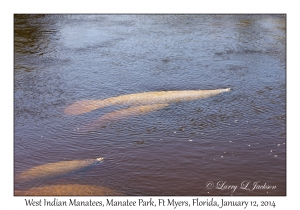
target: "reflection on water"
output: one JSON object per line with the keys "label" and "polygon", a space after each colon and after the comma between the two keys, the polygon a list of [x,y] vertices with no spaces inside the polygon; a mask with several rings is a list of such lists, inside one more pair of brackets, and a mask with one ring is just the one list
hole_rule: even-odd
{"label": "reflection on water", "polygon": [[[15,195],[64,195],[79,186],[94,186],[96,190],[89,194],[84,190],[75,190],[80,195],[104,195],[99,187],[129,195],[286,195],[286,17],[282,15],[14,15],[14,125],[14,171],[16,177],[26,170],[40,165],[70,160],[80,160],[103,156],[106,160],[98,167],[93,167],[50,179],[25,183],[15,179]],[[119,116],[117,110],[136,109],[128,106],[118,107],[114,106],[106,107],[76,116],[69,116],[64,113],[65,108],[77,101],[105,99],[114,96],[145,92],[176,90],[197,90],[218,89],[230,87],[232,91],[209,98],[191,101],[180,101],[142,115],[138,114]],[[206,183],[212,180],[216,185],[221,179],[230,185],[239,185],[245,181],[258,182],[262,185],[276,185],[276,189],[247,191],[239,189],[234,192],[213,188],[207,190]],[[116,113],[115,120],[97,127],[91,132],[80,132],[79,128],[109,113]]]}

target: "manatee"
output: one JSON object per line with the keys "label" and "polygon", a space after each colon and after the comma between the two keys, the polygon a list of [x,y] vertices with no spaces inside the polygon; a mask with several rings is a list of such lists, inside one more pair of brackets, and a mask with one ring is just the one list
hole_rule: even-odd
{"label": "manatee", "polygon": [[117,120],[123,119],[128,117],[141,115],[164,108],[165,107],[169,105],[167,104],[152,104],[150,105],[146,105],[130,107],[128,108],[115,111],[108,113],[100,117],[95,121],[91,123],[80,128],[79,130],[84,131],[90,131],[95,129],[96,128],[106,124],[106,123]]}
{"label": "manatee", "polygon": [[31,188],[27,190],[15,190],[14,193],[15,196],[116,196],[125,195],[122,193],[105,187],[99,186],[90,185],[72,184],[59,184],[57,185],[52,185],[37,187]]}
{"label": "manatee", "polygon": [[225,89],[205,90],[192,90],[170,91],[146,92],[131,94],[123,95],[109,98],[100,100],[86,100],[78,101],[72,104],[64,109],[64,113],[70,115],[78,115],[92,111],[101,108],[114,105],[123,105],[136,106],[156,104],[165,104],[177,102],[187,101],[200,99],[205,98],[216,95],[221,93],[230,91],[230,87]]}
{"label": "manatee", "polygon": [[43,164],[43,165],[36,166],[25,171],[16,176],[16,181],[31,181],[31,180],[44,178],[53,177],[77,171],[84,168],[97,163],[103,161],[104,158],[98,158],[94,159],[75,160],[67,161],[63,161],[52,163]]}

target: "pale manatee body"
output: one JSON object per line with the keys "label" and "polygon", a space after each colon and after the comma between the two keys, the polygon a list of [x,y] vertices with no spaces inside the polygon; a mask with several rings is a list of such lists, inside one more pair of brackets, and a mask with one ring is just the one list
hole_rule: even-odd
{"label": "pale manatee body", "polygon": [[99,186],[90,185],[74,184],[62,184],[64,185],[58,184],[60,185],[50,185],[38,187],[34,187],[26,190],[15,190],[14,193],[15,196],[116,196],[125,195],[122,193],[105,187]]}
{"label": "pale manatee body", "polygon": [[225,89],[205,90],[193,90],[171,91],[147,92],[131,94],[118,96],[105,99],[101,100],[84,100],[76,102],[69,106],[64,109],[64,113],[71,115],[78,115],[92,111],[101,108],[114,105],[126,105],[135,106],[155,104],[165,104],[177,102],[187,101],[200,99],[209,97],[217,95],[221,93],[230,91],[230,87]]}
{"label": "pale manatee body", "polygon": [[74,160],[66,161],[62,161],[53,163],[49,163],[37,166],[27,170],[16,176],[16,181],[31,181],[31,180],[44,178],[53,177],[66,174],[69,173],[82,169],[96,163],[103,161],[103,158],[98,158],[94,159]]}
{"label": "pale manatee body", "polygon": [[84,131],[91,131],[97,128],[98,127],[102,126],[109,122],[117,120],[120,120],[129,117],[137,116],[147,114],[150,112],[158,110],[168,106],[168,104],[153,104],[149,105],[146,105],[136,106],[111,112],[104,115],[100,117],[95,121],[80,128],[79,130]]}

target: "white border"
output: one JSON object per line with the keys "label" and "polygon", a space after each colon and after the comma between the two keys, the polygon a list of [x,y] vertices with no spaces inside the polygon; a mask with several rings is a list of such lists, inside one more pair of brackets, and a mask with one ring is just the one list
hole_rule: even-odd
{"label": "white border", "polygon": [[[297,156],[299,141],[297,133],[299,113],[299,106],[298,101],[299,93],[297,85],[299,78],[299,69],[297,65],[299,58],[299,13],[296,1],[253,0],[249,1],[233,0],[228,1],[216,0],[204,1],[188,0],[182,1],[150,0],[146,1],[136,0],[125,1],[119,0],[111,0],[107,1],[95,0],[86,0],[82,2],[55,0],[51,1],[25,0],[4,0],[1,4],[1,51],[1,59],[2,63],[0,71],[1,115],[0,127],[1,131],[1,168],[0,195],[1,201],[0,206],[12,208],[15,207],[22,209],[25,207],[23,197],[14,197],[13,194],[13,14],[18,13],[198,13],[219,13],[217,14],[234,13],[286,13],[287,15],[287,125],[287,196],[279,197],[217,197],[216,199],[226,198],[236,200],[275,200],[277,204],[276,209],[285,209],[289,207],[295,207],[299,205],[297,189],[300,187],[296,177],[299,177],[298,160]],[[202,197],[205,201],[208,197]],[[96,196],[94,200],[99,200]],[[150,209],[146,207],[144,209]]]}

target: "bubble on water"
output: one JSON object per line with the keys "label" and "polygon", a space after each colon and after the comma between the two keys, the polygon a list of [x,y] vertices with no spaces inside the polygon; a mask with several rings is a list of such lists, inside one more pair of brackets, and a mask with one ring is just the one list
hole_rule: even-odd
{"label": "bubble on water", "polygon": [[277,155],[274,155],[274,157],[277,157]]}
{"label": "bubble on water", "polygon": [[194,140],[189,139],[188,141],[190,141],[190,142]]}

